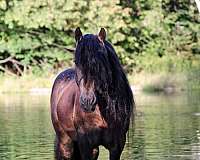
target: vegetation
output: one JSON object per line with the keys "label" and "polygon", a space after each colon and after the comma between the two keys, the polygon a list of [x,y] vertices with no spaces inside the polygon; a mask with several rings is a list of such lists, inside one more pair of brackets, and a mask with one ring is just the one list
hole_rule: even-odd
{"label": "vegetation", "polygon": [[192,0],[187,1],[183,0],[162,0],[157,1],[149,0],[146,1],[140,0],[137,1],[134,1],[127,6],[131,7],[132,11],[132,15],[129,24],[129,29],[127,33],[125,44],[129,44],[128,45],[125,50],[130,54],[130,58],[131,59],[127,61],[135,60],[136,69],[139,71],[141,70],[154,71],[156,72],[161,70],[166,71],[172,72],[173,70],[177,71],[182,71],[196,65],[196,66],[200,67],[198,62],[200,54],[200,31],[199,33],[200,27],[198,24],[200,22],[200,18],[194,1]]}
{"label": "vegetation", "polygon": [[108,40],[111,41],[117,51],[121,61],[127,71],[131,74],[139,73],[143,72],[148,73],[154,73],[165,72],[170,73],[187,71],[191,69],[198,70],[200,67],[200,18],[197,7],[194,0],[136,0],[132,1],[128,0],[123,1],[119,0],[102,1],[96,0],[69,0],[0,0],[0,75],[7,74],[18,77],[24,75],[44,76],[48,77],[66,66],[72,65],[73,61],[73,55],[67,51],[70,48],[74,48],[74,30],[77,26],[81,27],[84,33],[97,33],[100,27],[105,27],[108,32]]}

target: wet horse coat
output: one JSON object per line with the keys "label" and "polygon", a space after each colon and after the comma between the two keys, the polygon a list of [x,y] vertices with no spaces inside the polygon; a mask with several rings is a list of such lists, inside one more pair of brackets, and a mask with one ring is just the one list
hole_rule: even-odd
{"label": "wet horse coat", "polygon": [[76,35],[77,46],[75,53],[75,68],[67,69],[58,75],[54,83],[51,96],[51,112],[52,122],[56,133],[55,156],[57,160],[67,159],[82,160],[94,160],[98,158],[99,151],[98,146],[102,145],[109,150],[110,156],[110,160],[119,160],[126,140],[126,133],[128,129],[130,118],[134,105],[133,96],[129,85],[125,75],[113,48],[105,39],[105,30],[101,31],[98,36],[96,35],[84,35],[84,37],[78,28]]}

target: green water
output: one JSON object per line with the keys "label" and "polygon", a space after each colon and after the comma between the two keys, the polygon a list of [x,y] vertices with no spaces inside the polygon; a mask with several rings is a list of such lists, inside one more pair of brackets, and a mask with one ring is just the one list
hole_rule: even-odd
{"label": "green water", "polygon": [[[132,123],[130,127],[125,148],[121,159],[126,160],[200,160],[200,92],[194,93],[185,93],[174,95],[148,95],[136,94],[137,112],[135,123]],[[17,160],[21,159],[40,160],[46,159],[53,160],[53,150],[54,132],[51,125],[49,106],[49,95],[24,95],[26,94],[10,95],[5,94],[0,96],[0,160]],[[104,160],[108,159],[108,153],[105,149],[101,148],[101,153],[99,159]]]}

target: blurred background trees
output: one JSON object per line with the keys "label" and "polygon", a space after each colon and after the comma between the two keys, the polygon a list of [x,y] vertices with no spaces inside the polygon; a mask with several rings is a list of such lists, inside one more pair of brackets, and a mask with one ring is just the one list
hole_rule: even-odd
{"label": "blurred background trees", "polygon": [[72,64],[73,55],[69,53],[66,48],[74,48],[74,38],[73,31],[77,26],[81,27],[84,33],[97,33],[100,27],[105,27],[108,32],[108,39],[114,46],[118,54],[123,65],[128,72],[136,72],[147,71],[154,72],[162,70],[170,71],[177,70],[181,71],[194,66],[199,66],[200,54],[200,16],[194,0],[160,0],[156,1],[150,0],[112,0],[108,1],[92,0],[5,0],[0,0],[0,73],[16,74],[20,76],[29,73],[39,75],[45,72],[55,72],[59,69]]}

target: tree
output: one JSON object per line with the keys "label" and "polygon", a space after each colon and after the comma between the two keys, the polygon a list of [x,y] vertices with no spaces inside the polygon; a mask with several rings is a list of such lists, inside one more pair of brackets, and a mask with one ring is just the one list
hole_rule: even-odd
{"label": "tree", "polygon": [[[102,27],[108,28],[109,38],[115,45],[119,41],[123,40],[124,36],[119,30],[125,26],[123,18],[128,15],[128,9],[124,9],[119,5],[117,0],[99,2],[99,0],[76,1],[58,0],[16,0],[8,1],[5,0],[0,2],[1,13],[0,16],[1,22],[0,56],[1,59],[11,58],[5,63],[1,63],[1,68],[7,69],[14,73],[21,74],[27,68],[33,72],[41,70],[41,68],[50,70],[53,67],[59,66],[71,62],[72,56],[66,52],[65,47],[73,48],[74,44],[73,32],[76,27],[79,26],[85,31],[95,33]],[[13,63],[14,61],[19,63]]]}
{"label": "tree", "polygon": [[132,1],[128,0],[124,1],[120,0],[101,1],[97,0],[81,0],[79,1],[73,0],[2,0],[0,2],[0,60],[0,70],[12,74],[22,75],[26,72],[41,73],[56,70],[61,67],[68,65],[72,63],[73,55],[67,52],[67,48],[74,48],[74,38],[73,31],[77,26],[81,27],[84,33],[97,33],[100,27],[105,27],[108,32],[108,39],[115,47],[122,63],[127,71],[138,71],[147,69],[159,65],[155,63],[165,58],[168,63],[178,63],[179,58],[181,63],[187,61],[187,64],[191,63],[190,59],[195,59],[199,57],[200,50],[199,45],[200,28],[199,23],[200,19],[196,5],[194,0],[161,0],[157,1],[149,0],[136,0]]}

